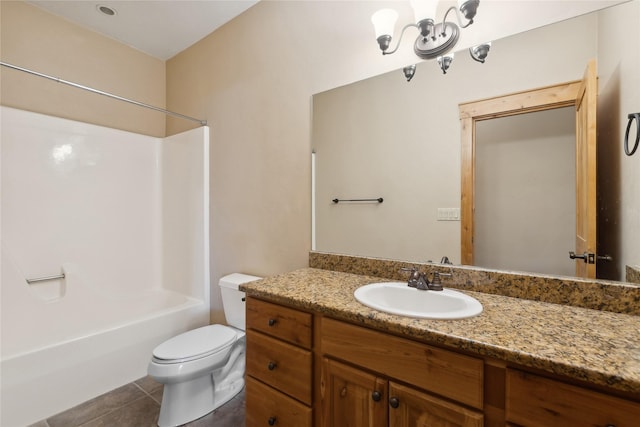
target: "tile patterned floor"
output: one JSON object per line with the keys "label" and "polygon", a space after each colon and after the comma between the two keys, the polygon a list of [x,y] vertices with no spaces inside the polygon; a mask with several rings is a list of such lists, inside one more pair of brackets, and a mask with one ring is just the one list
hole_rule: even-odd
{"label": "tile patterned floor", "polygon": [[[144,377],[132,383],[125,385],[105,394],[83,403],[63,412],[31,425],[31,427],[155,427],[158,419],[163,390],[161,385],[149,377]],[[195,421],[185,424],[185,427],[245,427],[245,402],[244,391],[215,411]]]}

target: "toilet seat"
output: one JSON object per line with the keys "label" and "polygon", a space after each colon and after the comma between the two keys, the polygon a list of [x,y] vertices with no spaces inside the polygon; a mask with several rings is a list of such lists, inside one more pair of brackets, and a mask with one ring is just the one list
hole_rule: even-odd
{"label": "toilet seat", "polygon": [[210,325],[185,332],[170,339],[161,344],[154,349],[152,359],[155,363],[164,364],[170,364],[183,363],[203,358],[223,350],[232,345],[237,340],[237,334],[235,330],[227,326],[221,325]]}

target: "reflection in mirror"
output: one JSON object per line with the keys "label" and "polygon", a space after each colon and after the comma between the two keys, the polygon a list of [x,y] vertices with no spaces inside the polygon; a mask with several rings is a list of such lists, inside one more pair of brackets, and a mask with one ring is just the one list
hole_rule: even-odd
{"label": "reflection in mirror", "polygon": [[[421,262],[440,259],[445,254],[455,263],[460,263],[460,224],[455,215],[460,206],[460,131],[458,104],[470,101],[581,79],[586,63],[597,57],[599,72],[599,192],[598,247],[615,256],[613,265],[601,269],[604,278],[623,280],[625,265],[640,265],[640,223],[640,195],[630,182],[640,182],[640,167],[631,165],[624,157],[620,143],[625,124],[626,108],[631,111],[640,94],[636,76],[640,61],[636,44],[640,2],[634,1],[492,42],[492,56],[483,64],[476,63],[466,54],[456,55],[456,66],[444,74],[430,62],[417,64],[416,76],[407,84],[401,70],[314,95],[312,138],[316,158],[315,221],[316,247],[319,251]],[[370,198],[384,197],[383,204],[333,204],[333,198]],[[536,271],[547,270],[534,261],[531,265],[500,264],[501,269]],[[567,269],[553,272],[572,275],[573,263],[566,256]],[[565,254],[572,246],[554,249]],[[525,223],[531,219],[531,213],[520,219]]]}
{"label": "reflection in mirror", "polygon": [[573,106],[476,122],[474,263],[488,268],[516,270],[561,275],[574,275],[575,264],[568,259],[568,251],[575,246],[575,126],[575,110]]}

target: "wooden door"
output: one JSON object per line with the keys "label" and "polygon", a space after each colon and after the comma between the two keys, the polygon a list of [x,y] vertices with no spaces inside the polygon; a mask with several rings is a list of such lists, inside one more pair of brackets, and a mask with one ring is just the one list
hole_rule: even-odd
{"label": "wooden door", "polygon": [[596,244],[596,138],[597,78],[596,63],[593,59],[588,65],[579,89],[576,101],[576,240],[575,254],[580,258],[576,258],[576,276],[587,278],[596,278]]}
{"label": "wooden door", "polygon": [[432,426],[447,427],[483,427],[483,414],[473,411],[447,401],[442,400],[428,394],[395,383],[389,382],[389,427],[428,427]]}
{"label": "wooden door", "polygon": [[374,375],[343,364],[328,358],[323,358],[321,393],[323,418],[323,427],[387,427],[387,381]]}
{"label": "wooden door", "polygon": [[466,265],[474,265],[474,248],[475,174],[475,125],[477,121],[571,106],[576,106],[576,210],[576,255],[586,257],[586,263],[582,258],[576,260],[576,275],[583,277],[596,277],[596,271],[596,125],[597,81],[596,60],[591,60],[588,65],[582,80],[465,103],[459,105],[461,128],[461,158],[462,162],[461,187],[461,264]]}

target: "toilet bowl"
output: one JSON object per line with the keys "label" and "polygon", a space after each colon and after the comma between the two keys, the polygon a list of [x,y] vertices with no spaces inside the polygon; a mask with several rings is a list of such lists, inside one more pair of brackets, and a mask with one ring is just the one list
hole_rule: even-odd
{"label": "toilet bowl", "polygon": [[227,402],[241,391],[244,386],[245,358],[245,317],[244,292],[237,290],[240,284],[260,279],[259,277],[235,273],[219,279],[225,316],[229,326],[215,324],[191,330],[169,339],[155,348],[148,366],[148,375],[164,385],[163,395],[158,423],[159,427],[173,427],[195,420],[209,413]]}

